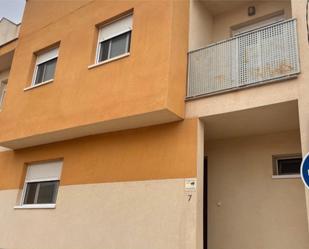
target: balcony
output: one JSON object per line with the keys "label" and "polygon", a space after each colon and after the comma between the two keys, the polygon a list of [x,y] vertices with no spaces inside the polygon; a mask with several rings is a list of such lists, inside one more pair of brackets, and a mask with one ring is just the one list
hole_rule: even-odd
{"label": "balcony", "polygon": [[222,92],[232,90],[264,83],[273,82],[296,77],[300,72],[296,23],[296,19],[289,19],[289,20],[278,22],[268,26],[253,30],[213,44],[203,48],[189,52],[187,99],[191,99]]}

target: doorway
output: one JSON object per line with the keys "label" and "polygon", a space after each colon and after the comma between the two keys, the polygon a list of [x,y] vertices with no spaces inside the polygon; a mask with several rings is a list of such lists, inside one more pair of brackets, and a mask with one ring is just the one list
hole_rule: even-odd
{"label": "doorway", "polygon": [[207,157],[204,157],[204,172],[203,177],[204,177],[203,196],[203,236],[203,248],[206,249],[207,249],[208,233],[208,211],[208,169],[207,164],[208,166]]}

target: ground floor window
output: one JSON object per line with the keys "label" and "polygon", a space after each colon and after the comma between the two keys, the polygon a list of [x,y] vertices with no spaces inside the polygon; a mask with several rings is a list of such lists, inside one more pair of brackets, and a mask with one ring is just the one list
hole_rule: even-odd
{"label": "ground floor window", "polygon": [[285,155],[281,156],[274,156],[273,159],[273,176],[290,177],[299,177],[300,175],[300,168],[302,160],[302,159],[301,155],[289,155],[283,156]]}
{"label": "ground floor window", "polygon": [[47,162],[30,164],[27,167],[27,172],[26,176],[20,205],[24,207],[33,207],[45,205],[55,204],[57,196],[62,168],[62,161],[51,161]]}

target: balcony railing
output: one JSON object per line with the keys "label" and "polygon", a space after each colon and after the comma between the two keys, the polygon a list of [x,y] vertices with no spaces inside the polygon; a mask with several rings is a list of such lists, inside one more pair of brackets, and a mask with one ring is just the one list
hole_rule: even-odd
{"label": "balcony railing", "polygon": [[201,96],[238,88],[255,84],[281,80],[286,78],[293,77],[300,73],[296,24],[296,19],[291,19],[286,21],[275,23],[269,26],[257,29],[211,45],[207,47],[193,51],[189,53],[188,80],[187,98],[195,98]]}

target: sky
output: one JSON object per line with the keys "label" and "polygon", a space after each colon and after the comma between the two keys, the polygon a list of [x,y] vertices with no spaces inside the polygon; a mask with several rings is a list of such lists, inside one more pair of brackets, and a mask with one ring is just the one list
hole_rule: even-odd
{"label": "sky", "polygon": [[0,0],[0,19],[3,17],[5,17],[16,23],[20,23],[21,21],[25,3],[25,0]]}

